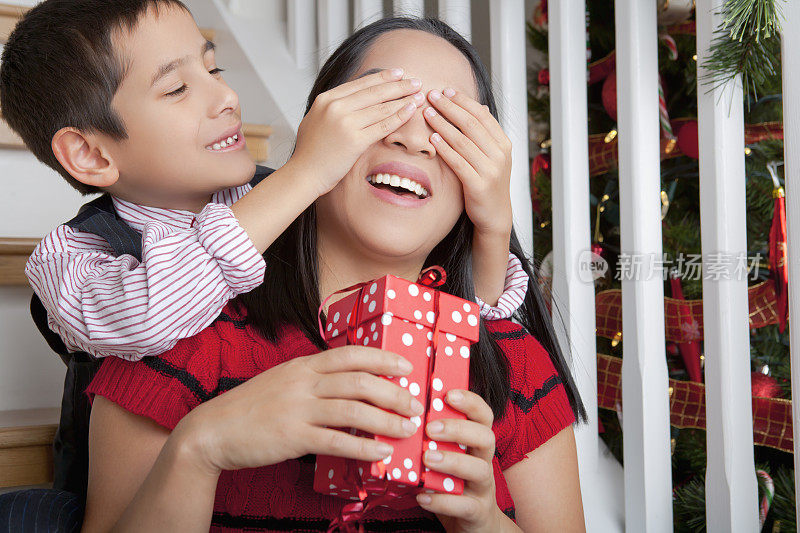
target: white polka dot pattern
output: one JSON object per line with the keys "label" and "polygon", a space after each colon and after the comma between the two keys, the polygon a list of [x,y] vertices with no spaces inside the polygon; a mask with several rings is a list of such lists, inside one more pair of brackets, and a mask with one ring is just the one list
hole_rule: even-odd
{"label": "white polka dot pattern", "polygon": [[453,479],[452,479],[448,477],[444,479],[443,484],[444,489],[448,492],[452,492],[455,486]]}

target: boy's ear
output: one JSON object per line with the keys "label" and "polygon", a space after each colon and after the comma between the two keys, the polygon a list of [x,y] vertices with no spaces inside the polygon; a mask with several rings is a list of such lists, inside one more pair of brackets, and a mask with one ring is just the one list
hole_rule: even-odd
{"label": "boy's ear", "polygon": [[116,183],[119,177],[119,172],[110,155],[100,139],[95,135],[86,133],[71,127],[66,127],[57,131],[54,135],[51,142],[52,149],[55,156],[64,169],[78,181],[87,185],[98,187],[107,187]]}

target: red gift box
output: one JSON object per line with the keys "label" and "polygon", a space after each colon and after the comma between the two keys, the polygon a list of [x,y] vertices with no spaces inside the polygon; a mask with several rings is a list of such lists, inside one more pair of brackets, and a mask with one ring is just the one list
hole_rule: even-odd
{"label": "red gift box", "polygon": [[399,354],[411,362],[414,368],[411,374],[402,377],[382,376],[410,391],[426,408],[422,416],[411,418],[419,429],[412,436],[402,439],[359,433],[393,445],[394,453],[382,461],[371,463],[330,456],[318,456],[315,468],[314,490],[321,493],[356,500],[384,495],[386,503],[398,509],[416,506],[415,494],[423,490],[462,494],[464,480],[427,469],[422,463],[422,454],[427,448],[464,453],[465,449],[456,443],[430,441],[425,434],[425,424],[440,418],[465,419],[464,414],[450,407],[444,400],[447,390],[468,388],[470,345],[478,339],[479,309],[477,304],[426,286],[389,275],[360,285],[359,290],[330,306],[324,336],[330,347],[356,344],[384,349]]}

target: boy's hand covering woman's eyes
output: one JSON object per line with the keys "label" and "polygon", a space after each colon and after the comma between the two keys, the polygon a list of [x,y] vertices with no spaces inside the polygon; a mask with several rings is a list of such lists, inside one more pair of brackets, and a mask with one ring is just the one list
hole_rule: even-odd
{"label": "boy's hand covering woman's eyes", "polygon": [[402,376],[411,372],[412,366],[407,360],[393,353],[373,348],[354,346],[345,346],[309,356],[296,358],[272,368],[193,410],[179,423],[173,432],[183,436],[198,467],[215,476],[221,471],[266,466],[310,454],[325,454],[370,461],[381,460],[392,453],[392,446],[330,428],[350,427],[378,434],[401,438],[409,437],[418,427],[408,418],[422,414],[423,406],[405,389],[379,376],[384,375]]}
{"label": "boy's hand covering woman's eyes", "polygon": [[510,236],[512,221],[509,189],[511,170],[511,142],[487,107],[466,95],[450,88],[441,92],[433,90],[428,93],[428,99],[432,105],[423,113],[428,123],[435,132],[430,136],[438,154],[454,172],[463,184],[466,213],[476,227],[476,233]]}
{"label": "boy's hand covering woman's eyes", "polygon": [[351,168],[368,147],[398,128],[412,117],[418,106],[424,103],[424,94],[420,92],[422,82],[417,79],[402,79],[403,73],[402,69],[387,69],[345,83],[319,95],[298,128],[297,142],[292,161],[310,170],[307,174],[319,177],[319,196],[329,192]]}
{"label": "boy's hand covering woman's eyes", "polygon": [[416,497],[421,507],[436,514],[448,532],[487,531],[501,531],[516,528],[511,520],[507,519],[498,506],[495,494],[495,482],[492,462],[495,450],[495,435],[492,429],[493,415],[491,408],[478,394],[464,390],[451,390],[445,398],[449,404],[466,415],[467,420],[449,419],[433,421],[426,426],[427,435],[433,440],[459,443],[467,448],[466,454],[434,450],[426,450],[423,456],[424,464],[432,470],[456,476],[464,480],[464,490],[462,495],[438,493],[434,494],[422,493]]}

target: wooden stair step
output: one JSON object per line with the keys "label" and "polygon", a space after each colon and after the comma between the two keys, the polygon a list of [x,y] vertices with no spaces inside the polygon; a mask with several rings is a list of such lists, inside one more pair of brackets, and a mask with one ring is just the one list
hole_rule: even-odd
{"label": "wooden stair step", "polygon": [[39,241],[39,239],[33,238],[10,238],[0,237],[0,286],[28,286],[28,281],[24,272],[25,265],[28,258]]}
{"label": "wooden stair step", "polygon": [[59,414],[59,408],[38,409],[7,411],[0,411],[0,488],[47,484],[53,482],[53,458],[52,443],[56,432]]}

